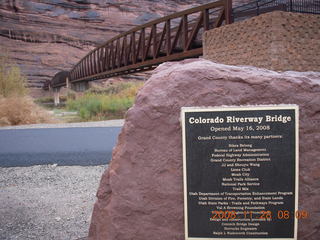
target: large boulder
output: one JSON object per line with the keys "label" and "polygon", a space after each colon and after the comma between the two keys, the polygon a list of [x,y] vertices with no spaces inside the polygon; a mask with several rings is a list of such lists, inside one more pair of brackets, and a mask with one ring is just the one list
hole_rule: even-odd
{"label": "large boulder", "polygon": [[160,65],[138,94],[135,104],[127,113],[125,123],[113,153],[112,161],[107,171],[103,174],[97,195],[98,199],[94,207],[89,235],[90,239],[105,240],[144,240],[148,239],[157,240],[180,240],[184,238],[182,161],[182,147],[180,118],[180,107],[185,106],[211,106],[234,105],[277,104],[298,104],[300,108],[300,177],[299,208],[306,210],[310,213],[310,218],[299,221],[299,240],[316,240],[319,236],[320,223],[318,217],[319,212],[320,192],[319,148],[320,142],[320,73],[312,72],[287,72],[281,73],[253,67],[238,67],[219,64],[210,61],[198,59],[172,63],[167,63]]}

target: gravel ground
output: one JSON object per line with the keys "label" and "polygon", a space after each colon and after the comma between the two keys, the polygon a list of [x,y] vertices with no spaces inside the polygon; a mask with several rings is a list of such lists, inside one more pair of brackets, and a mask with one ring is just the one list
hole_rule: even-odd
{"label": "gravel ground", "polygon": [[95,200],[95,196],[101,176],[107,166],[92,166],[88,167],[70,166],[42,165],[43,166],[22,167],[4,168],[0,168],[0,240],[11,240],[16,239],[27,240],[31,239],[44,240],[50,239],[59,240],[73,240],[87,236],[92,211]]}

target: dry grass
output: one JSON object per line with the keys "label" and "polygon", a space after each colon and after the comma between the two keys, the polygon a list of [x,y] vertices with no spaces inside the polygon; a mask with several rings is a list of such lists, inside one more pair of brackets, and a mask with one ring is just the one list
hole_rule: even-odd
{"label": "dry grass", "polygon": [[15,64],[12,61],[4,51],[0,51],[0,126],[17,125],[27,124],[44,123],[51,123],[55,122],[48,112],[37,105],[33,101],[30,97],[26,96],[28,90],[26,87],[26,79],[21,72],[19,67]]}
{"label": "dry grass", "polygon": [[4,55],[2,51],[0,54],[0,96],[7,97],[14,95],[18,95],[21,96],[25,95],[28,91],[26,87],[27,81],[27,80],[23,75],[20,70],[20,68],[9,59],[5,53]]}
{"label": "dry grass", "polygon": [[0,126],[19,125],[25,124],[48,123],[52,123],[56,122],[48,112],[37,105],[33,101],[30,97],[22,96],[11,96],[6,98],[0,97]]}

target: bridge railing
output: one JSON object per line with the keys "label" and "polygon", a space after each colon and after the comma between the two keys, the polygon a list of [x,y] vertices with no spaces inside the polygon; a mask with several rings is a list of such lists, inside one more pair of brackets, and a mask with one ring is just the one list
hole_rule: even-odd
{"label": "bridge railing", "polygon": [[111,39],[102,45],[91,51],[76,64],[70,72],[69,79],[71,83],[83,81],[88,81],[115,76],[121,74],[142,71],[153,68],[158,64],[166,61],[183,59],[202,55],[202,44],[200,40],[202,32],[222,25],[231,23],[231,18],[232,0],[220,0],[211,3],[176,13],[150,22],[134,28]]}
{"label": "bridge railing", "polygon": [[320,14],[320,1],[308,0],[255,0],[237,7],[233,8],[232,12],[233,20],[237,21],[254,16],[260,15],[260,14],[276,10],[279,10],[291,12],[305,13],[316,14]]}

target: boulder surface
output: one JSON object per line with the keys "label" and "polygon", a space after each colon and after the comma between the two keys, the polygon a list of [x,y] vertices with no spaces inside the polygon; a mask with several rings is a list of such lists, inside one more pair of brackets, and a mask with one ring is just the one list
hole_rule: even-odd
{"label": "boulder surface", "polygon": [[182,145],[180,119],[180,107],[195,106],[247,105],[264,104],[298,104],[300,108],[300,173],[299,208],[309,211],[310,218],[299,221],[299,240],[317,240],[320,233],[320,224],[318,220],[320,195],[319,147],[320,143],[320,73],[314,72],[285,72],[281,73],[253,67],[240,67],[223,65],[206,60],[198,59],[172,63],[167,63],[160,65],[138,94],[135,104],[127,113],[124,125],[113,153],[112,161],[107,171],[103,174],[97,194],[98,199],[95,204],[89,234],[89,239],[102,240],[144,240],[148,239],[157,240],[184,240],[183,199],[182,155]]}

